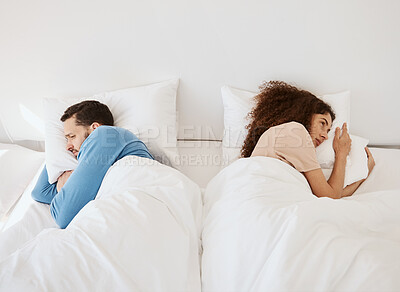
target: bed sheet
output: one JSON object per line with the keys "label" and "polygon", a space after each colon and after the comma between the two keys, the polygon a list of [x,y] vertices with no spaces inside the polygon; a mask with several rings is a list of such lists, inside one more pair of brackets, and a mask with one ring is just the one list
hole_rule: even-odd
{"label": "bed sheet", "polygon": [[384,149],[371,149],[376,161],[376,167],[369,177],[353,196],[336,200],[328,198],[318,198],[314,196],[304,176],[288,165],[276,159],[264,157],[255,157],[238,160],[223,170],[208,184],[204,197],[204,214],[202,238],[203,251],[202,262],[202,291],[398,291],[400,287],[400,198],[399,172],[400,150]]}
{"label": "bed sheet", "polygon": [[27,186],[34,176],[37,170],[44,160],[44,153],[31,150],[15,144],[6,144],[0,143],[0,231],[16,203],[23,193]]}
{"label": "bed sheet", "polygon": [[45,164],[44,161],[37,170],[36,172],[19,199],[18,200],[7,215],[3,223],[4,223],[0,229],[1,232],[5,232],[9,228],[17,222],[21,220],[30,208],[37,203],[31,198],[31,193],[42,170]]}
{"label": "bed sheet", "polygon": [[[14,211],[26,211],[15,215],[14,224],[10,221],[7,228],[0,236],[0,291],[114,291],[200,291],[200,267],[199,263],[201,215],[202,211],[200,188],[183,174],[172,168],[151,160],[134,156],[127,156],[112,166],[105,177],[96,199],[85,206],[64,230],[58,229],[51,217],[48,205],[21,201]],[[29,189],[22,198],[28,201]]]}

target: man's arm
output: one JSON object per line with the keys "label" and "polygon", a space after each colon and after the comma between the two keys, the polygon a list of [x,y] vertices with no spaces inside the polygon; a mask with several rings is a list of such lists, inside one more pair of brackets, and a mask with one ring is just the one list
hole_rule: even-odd
{"label": "man's arm", "polygon": [[109,127],[100,127],[94,131],[82,144],[78,158],[78,165],[64,185],[53,199],[50,205],[51,214],[56,222],[61,228],[65,228],[81,209],[89,202],[95,198],[99,189],[103,179],[110,166],[114,163],[126,144],[125,142],[118,137],[118,132]]}
{"label": "man's arm", "polygon": [[53,199],[57,193],[56,185],[57,183],[50,184],[48,181],[48,175],[47,170],[45,165],[31,194],[32,198],[37,201],[43,203],[50,204]]}
{"label": "man's arm", "polygon": [[61,174],[57,181],[56,188],[57,188],[57,192],[59,192],[66,182],[71,174],[72,174],[73,170],[68,170],[70,171],[64,171],[62,175]]}

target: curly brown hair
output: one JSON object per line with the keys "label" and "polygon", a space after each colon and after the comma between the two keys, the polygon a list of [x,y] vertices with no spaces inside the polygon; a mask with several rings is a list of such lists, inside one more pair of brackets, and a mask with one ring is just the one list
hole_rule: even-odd
{"label": "curly brown hair", "polygon": [[311,121],[314,114],[324,114],[329,113],[333,122],[335,115],[330,105],[329,105],[308,91],[299,89],[282,81],[271,81],[263,83],[260,87],[260,93],[254,97],[256,104],[248,115],[251,121],[246,127],[248,132],[241,151],[241,157],[249,157],[254,149],[259,139],[264,132],[270,128],[281,124],[294,121],[302,124],[310,132]]}

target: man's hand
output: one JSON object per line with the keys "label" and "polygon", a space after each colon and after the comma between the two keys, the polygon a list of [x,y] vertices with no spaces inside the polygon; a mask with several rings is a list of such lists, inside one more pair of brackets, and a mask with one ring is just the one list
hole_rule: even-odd
{"label": "man's hand", "polygon": [[57,192],[61,191],[60,190],[64,185],[67,181],[71,174],[72,174],[73,170],[68,170],[70,171],[65,171],[58,179],[56,187],[57,188]]}

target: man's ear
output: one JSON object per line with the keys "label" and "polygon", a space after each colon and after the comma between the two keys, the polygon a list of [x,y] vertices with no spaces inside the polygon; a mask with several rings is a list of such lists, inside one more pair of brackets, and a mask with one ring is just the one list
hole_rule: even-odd
{"label": "man's ear", "polygon": [[94,130],[98,127],[102,125],[97,122],[93,122],[95,123],[92,123],[90,127],[91,127],[92,130]]}

